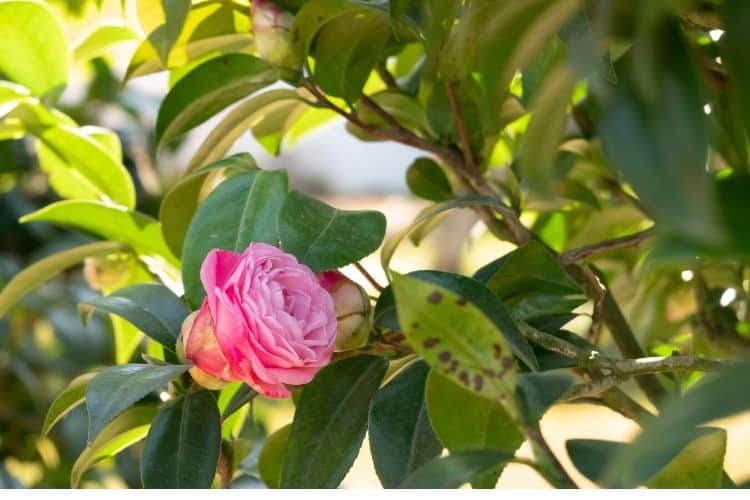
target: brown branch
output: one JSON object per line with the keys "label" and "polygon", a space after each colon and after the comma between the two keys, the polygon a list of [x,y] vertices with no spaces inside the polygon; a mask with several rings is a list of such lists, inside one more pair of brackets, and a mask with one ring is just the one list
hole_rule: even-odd
{"label": "brown branch", "polygon": [[384,288],[374,278],[364,267],[360,262],[355,262],[354,264],[357,269],[367,280],[378,292],[382,292]]}
{"label": "brown branch", "polygon": [[455,94],[453,86],[447,79],[444,83],[446,92],[454,119],[456,128],[460,141],[465,165],[474,173],[477,168],[463,117],[460,107]]}
{"label": "brown branch", "polygon": [[653,227],[645,230],[625,236],[602,241],[597,243],[573,249],[564,253],[559,256],[559,260],[562,265],[566,266],[595,255],[621,249],[627,248],[638,247],[645,241],[654,235]]}
{"label": "brown branch", "polygon": [[399,89],[398,85],[394,77],[388,70],[384,62],[380,61],[376,66],[375,69],[380,78],[381,78],[388,88],[393,89]]}

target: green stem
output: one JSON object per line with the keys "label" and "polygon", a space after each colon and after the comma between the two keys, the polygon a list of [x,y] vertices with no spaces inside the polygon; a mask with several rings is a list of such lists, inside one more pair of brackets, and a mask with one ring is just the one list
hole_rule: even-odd
{"label": "green stem", "polygon": [[554,487],[558,489],[576,489],[577,486],[552,451],[542,434],[540,429],[536,423],[524,426],[524,432],[532,447],[536,461],[537,469],[542,476]]}

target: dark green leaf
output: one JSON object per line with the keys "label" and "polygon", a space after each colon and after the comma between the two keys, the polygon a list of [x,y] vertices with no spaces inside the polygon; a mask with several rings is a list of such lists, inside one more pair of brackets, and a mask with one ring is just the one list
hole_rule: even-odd
{"label": "dark green leaf", "polygon": [[269,488],[278,489],[281,481],[282,469],[292,427],[292,424],[287,424],[276,431],[266,438],[258,460],[258,469],[262,480]]}
{"label": "dark green leaf", "polygon": [[550,406],[562,398],[578,379],[570,372],[562,370],[519,374],[516,391],[519,404],[522,413],[527,422],[538,422]]}
{"label": "dark green leaf", "polygon": [[245,384],[242,384],[234,394],[224,409],[222,414],[222,418],[225,419],[236,412],[243,406],[255,398],[258,394],[256,391]]}
{"label": "dark green leaf", "polygon": [[444,201],[450,199],[453,195],[451,185],[442,168],[434,161],[428,158],[417,158],[411,165],[407,171],[406,178],[407,184],[412,193],[419,197],[433,201]]}
{"label": "dark green leaf", "polygon": [[385,233],[386,221],[382,213],[375,211],[345,211],[334,208],[296,191],[292,191],[285,199],[278,216],[278,230],[283,250],[296,256],[299,260],[315,271],[338,268],[366,257],[378,248]]}
{"label": "dark green leaf", "polygon": [[209,488],[212,484],[218,461],[221,442],[221,430],[220,417],[216,403],[212,395],[207,391],[198,391],[169,402],[160,410],[152,424],[145,442],[141,463],[141,478],[144,488]]}
{"label": "dark green leaf", "polygon": [[205,294],[200,279],[200,268],[208,252],[213,249],[223,249],[238,252],[244,251],[251,242],[262,242],[277,245],[279,240],[276,224],[276,218],[283,201],[287,195],[288,178],[285,170],[267,171],[259,170],[234,176],[220,184],[199,206],[190,224],[185,239],[182,274],[185,287],[185,296],[189,303],[196,307],[200,305]]}
{"label": "dark green leaf", "polygon": [[158,144],[166,143],[176,138],[200,124],[231,104],[272,83],[279,79],[279,72],[260,59],[246,54],[230,54],[211,59],[197,67],[178,81],[165,98],[159,110],[155,131],[156,140]]}
{"label": "dark green leaf", "polygon": [[383,486],[387,488],[396,488],[417,468],[439,455],[443,448],[433,431],[428,418],[424,400],[425,382],[429,369],[427,364],[420,360],[412,363],[395,376],[387,385],[376,394],[370,412],[369,435],[371,453],[377,474]]}
{"label": "dark green leaf", "polygon": [[[461,387],[433,370],[428,377],[425,392],[427,408],[432,427],[442,443],[452,452],[472,450],[495,450],[513,455],[524,441],[524,437],[516,423],[500,403],[479,396]],[[482,474],[474,480],[476,487],[494,487],[502,471],[502,466]]]}
{"label": "dark green leaf", "polygon": [[469,482],[491,469],[514,458],[512,454],[490,450],[475,450],[454,453],[446,457],[437,458],[423,466],[403,482],[399,487],[404,488],[418,489],[457,488],[464,484]]}
{"label": "dark green leaf", "polygon": [[109,367],[101,371],[90,381],[86,390],[86,405],[89,415],[89,424],[88,439],[89,443],[93,442],[105,426],[126,409],[150,393],[159,389],[165,388],[169,381],[187,370],[189,366],[179,365],[169,365],[163,366],[143,364],[128,364]]}
{"label": "dark green leaf", "polygon": [[42,429],[42,435],[46,436],[55,424],[58,422],[72,410],[85,401],[85,394],[89,381],[97,374],[94,372],[81,375],[72,380],[69,384],[55,399],[52,403],[45,417]]}
{"label": "dark green leaf", "polygon": [[174,351],[176,341],[180,333],[182,323],[189,312],[183,301],[163,285],[151,283],[133,285],[119,290],[109,295],[94,299],[79,305],[82,313],[89,317],[96,308],[123,317],[145,334],[169,349]]}
{"label": "dark green leaf", "polygon": [[370,403],[385,373],[387,362],[383,357],[361,355],[342,360],[323,368],[310,383],[305,386],[297,406],[284,462],[280,484],[281,488],[337,488],[354,461],[366,431]]}

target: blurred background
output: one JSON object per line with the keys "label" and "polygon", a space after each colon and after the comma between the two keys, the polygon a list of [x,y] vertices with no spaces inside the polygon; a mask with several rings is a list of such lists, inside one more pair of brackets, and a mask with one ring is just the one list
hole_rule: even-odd
{"label": "blurred background", "polygon": [[[84,328],[75,305],[99,293],[79,267],[47,283],[0,321],[0,487],[68,488],[71,465],[86,444],[87,414],[82,406],[71,412],[47,438],[39,434],[50,403],[72,378],[93,368],[114,363],[112,327],[106,318],[96,317]],[[329,204],[344,209],[376,209],[387,215],[389,235],[405,227],[427,203],[410,195],[405,182],[405,171],[418,152],[407,147],[388,143],[365,143],[347,133],[343,121],[330,114],[308,135],[290,134],[282,144],[280,156],[273,156],[248,133],[239,140],[231,152],[249,151],[263,169],[286,168],[294,187],[321,197]],[[138,77],[121,86],[126,66],[138,42],[120,44],[114,55],[76,67],[59,107],[81,124],[101,125],[117,132],[123,144],[125,163],[137,184],[138,210],[156,217],[162,196],[175,183],[195,149],[222,114],[192,132],[170,149],[154,151],[153,129],[158,107],[169,86],[167,73]],[[48,188],[46,176],[40,171],[30,141],[0,141],[0,283],[5,282],[22,268],[44,256],[86,241],[88,237],[42,224],[18,225],[19,217],[53,201],[57,196]],[[611,285],[639,333],[679,336],[697,307],[687,284],[693,275],[678,271],[641,276],[617,260],[600,265],[623,270]],[[403,271],[428,268],[469,273],[513,248],[486,235],[470,210],[452,212],[417,248],[406,241],[395,256],[392,267]],[[544,419],[541,427],[565,464],[570,465],[563,448],[567,439],[579,437],[626,440],[638,431],[633,423],[604,408],[584,404],[556,406]],[[292,402],[257,400],[252,409],[252,419],[242,433],[257,444],[242,467],[250,473],[232,487],[262,487],[252,476],[263,437],[292,420]],[[138,466],[139,444],[87,472],[82,487],[139,487]],[[57,0],[51,3],[68,22],[70,42],[81,38],[114,13],[119,18],[120,1],[106,1],[99,12],[87,2]],[[741,444],[750,439],[750,419],[740,417],[717,423],[730,429],[726,468],[737,483],[750,477],[747,451]],[[366,440],[361,453],[342,488],[379,488]],[[548,487],[532,470],[513,463],[503,472],[499,487]],[[385,281],[377,255],[370,256],[363,264],[379,281]],[[583,332],[589,327],[584,316],[568,329]],[[626,222],[631,215],[623,205],[619,220]],[[348,275],[367,285],[355,271]],[[530,456],[525,444],[519,454]],[[588,231],[597,232],[595,220]],[[717,300],[729,289],[720,289]],[[592,485],[576,475],[581,484]]]}

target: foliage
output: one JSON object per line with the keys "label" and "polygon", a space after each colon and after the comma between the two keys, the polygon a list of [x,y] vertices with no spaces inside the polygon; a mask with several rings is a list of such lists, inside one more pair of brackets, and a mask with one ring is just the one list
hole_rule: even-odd
{"label": "foliage", "polygon": [[[18,321],[40,285],[83,261],[100,263],[88,279],[103,295],[76,294],[83,321],[91,319],[114,336],[114,360],[100,356],[65,373],[72,381],[51,404],[38,432],[52,433],[84,403],[89,419],[87,444],[68,472],[75,488],[94,464],[144,440],[139,468],[143,487],[226,487],[248,474],[278,488],[337,488],[349,470],[367,433],[377,474],[385,487],[493,487],[506,464],[516,461],[530,466],[555,488],[577,486],[540,431],[540,420],[552,405],[582,399],[617,411],[644,428],[631,444],[591,440],[571,440],[566,447],[577,470],[607,487],[717,487],[733,485],[723,468],[727,434],[705,424],[747,410],[748,347],[750,340],[747,215],[750,166],[750,65],[743,55],[749,48],[750,5],[740,0],[642,2],[585,0],[398,0],[384,1],[316,0],[275,2],[281,24],[263,25],[259,1],[132,2],[136,20],[118,14],[74,45],[65,39],[71,28],[57,9],[36,0],[0,0],[0,154],[29,143],[54,195],[16,215],[30,228],[66,227],[94,237],[58,248],[13,275],[0,293],[0,312]],[[255,392],[236,383],[217,390],[204,389],[181,352],[180,326],[204,299],[199,268],[210,249],[241,251],[254,241],[277,245],[317,272],[356,264],[379,249],[388,286],[373,285],[375,305],[363,343],[340,351],[308,384],[294,389],[294,420],[262,442],[256,435],[251,456],[244,431]],[[408,228],[387,235],[385,215],[375,211],[341,210],[290,188],[286,170],[265,170],[248,153],[226,156],[236,139],[248,130],[273,154],[333,116],[345,119],[349,133],[364,141],[390,141],[422,150],[423,155],[405,170],[405,182],[414,195],[430,202]],[[167,149],[195,128],[221,115],[157,210],[128,166],[120,134],[92,123],[85,110],[66,109],[62,96],[75,64],[90,61],[104,90],[92,87],[84,102],[117,102],[117,84],[148,74],[168,72],[171,88],[159,106],[152,144]],[[512,249],[467,276],[439,270],[400,272],[391,267],[392,257],[407,237],[417,244],[453,209],[471,209],[488,233]],[[123,82],[113,84],[103,59],[117,44],[138,41]],[[690,312],[677,320],[668,313],[669,301],[691,296]],[[533,446],[532,462],[514,457],[524,439]],[[629,280],[639,282],[632,296],[618,293]],[[2,155],[10,169],[15,153]]]}

